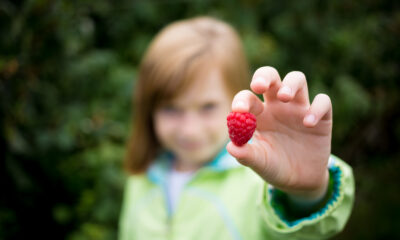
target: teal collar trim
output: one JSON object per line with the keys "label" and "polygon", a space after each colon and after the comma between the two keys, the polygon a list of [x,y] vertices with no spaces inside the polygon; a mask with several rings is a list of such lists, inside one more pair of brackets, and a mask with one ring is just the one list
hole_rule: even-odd
{"label": "teal collar trim", "polygon": [[214,160],[205,164],[205,167],[209,167],[211,169],[215,171],[222,171],[234,168],[241,166],[241,164],[233,157],[228,153],[225,146],[217,155]]}
{"label": "teal collar trim", "polygon": [[173,160],[173,155],[167,152],[165,152],[158,156],[148,169],[147,174],[150,180],[155,183],[161,185],[165,183],[166,181],[167,175],[171,168]]}
{"label": "teal collar trim", "polygon": [[[166,180],[167,175],[171,168],[174,158],[173,154],[169,152],[165,152],[160,154],[150,166],[147,172],[149,179],[153,182],[160,184],[164,184]],[[218,172],[223,171],[241,166],[241,164],[237,162],[238,161],[227,152],[226,147],[224,147],[216,156],[213,160],[205,164],[202,168],[206,168],[212,171]]]}

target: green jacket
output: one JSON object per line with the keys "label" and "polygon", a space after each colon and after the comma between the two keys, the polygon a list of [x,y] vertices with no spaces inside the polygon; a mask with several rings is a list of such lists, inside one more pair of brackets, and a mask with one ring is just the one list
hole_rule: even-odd
{"label": "green jacket", "polygon": [[166,154],[158,158],[148,170],[146,174],[130,176],[127,181],[122,209],[120,217],[119,240],[185,239],[183,240],[208,239],[249,239],[253,240],[262,239],[325,239],[341,231],[350,215],[354,199],[354,181],[351,167],[336,157],[332,155],[329,162],[330,180],[329,193],[327,198],[321,206],[313,212],[299,214],[286,203],[285,194],[272,188],[254,172],[250,169],[241,165],[224,150],[214,160],[201,168],[187,184],[182,191],[178,205],[173,213],[168,208],[166,193],[166,178],[171,161],[171,157]]}

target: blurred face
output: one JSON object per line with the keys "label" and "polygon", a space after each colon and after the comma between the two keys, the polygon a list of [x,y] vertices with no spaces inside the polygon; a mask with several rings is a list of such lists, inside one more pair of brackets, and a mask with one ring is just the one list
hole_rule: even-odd
{"label": "blurred face", "polygon": [[163,147],[172,152],[176,157],[176,163],[175,168],[182,171],[189,170],[194,170],[198,168],[203,164],[213,159],[218,152],[224,147],[228,140],[228,132],[226,124],[226,117],[230,111],[232,97],[228,92],[222,77],[219,72],[215,71],[206,71],[206,73],[198,75],[191,85],[181,94],[171,101],[162,105],[155,110],[154,119],[155,130],[158,139]]}

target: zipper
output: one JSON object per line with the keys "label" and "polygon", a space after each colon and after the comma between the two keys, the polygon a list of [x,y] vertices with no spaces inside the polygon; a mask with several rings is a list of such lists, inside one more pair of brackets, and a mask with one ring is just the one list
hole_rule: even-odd
{"label": "zipper", "polygon": [[173,239],[172,232],[172,217],[168,217],[167,222],[167,239],[173,240],[171,239]]}
{"label": "zipper", "polygon": [[167,212],[167,218],[166,222],[167,228],[167,239],[173,239],[172,232],[173,219],[172,215],[173,215],[171,207],[170,199],[168,197],[168,192],[167,183],[166,181],[163,185],[163,189],[165,201]]}
{"label": "zipper", "polygon": [[[163,189],[165,201],[167,212],[167,218],[166,222],[167,228],[167,239],[173,240],[173,220],[174,219],[173,215],[175,214],[172,210],[172,203],[171,205],[170,200],[168,197],[168,186],[166,181],[163,185]],[[185,185],[180,193],[180,196],[178,202],[176,206],[175,212],[178,210],[179,206],[179,201],[181,201],[183,197],[184,192],[187,187],[192,184],[193,181],[197,179],[200,175],[202,175],[204,170],[199,169],[195,174]]]}
{"label": "zipper", "polygon": [[[167,218],[166,222],[167,228],[167,235],[166,239],[172,240],[173,238],[173,220],[172,203],[171,205],[170,200],[168,197],[168,185],[167,180],[162,184],[161,184],[163,189],[165,201],[167,212]],[[201,168],[195,173],[189,181],[187,181],[180,194],[180,198],[178,201],[181,201],[182,196],[184,191],[188,186],[193,184],[193,182],[196,182],[198,178],[202,176],[206,170]],[[177,210],[179,202],[178,202],[175,211]]]}

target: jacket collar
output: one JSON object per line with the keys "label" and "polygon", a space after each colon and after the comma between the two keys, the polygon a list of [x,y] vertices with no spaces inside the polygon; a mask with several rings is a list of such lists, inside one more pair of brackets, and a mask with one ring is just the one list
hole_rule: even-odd
{"label": "jacket collar", "polygon": [[[165,183],[167,175],[171,168],[174,157],[172,153],[168,152],[163,152],[165,153],[160,154],[150,166],[147,172],[148,177],[152,182],[159,183]],[[212,161],[208,162],[202,167],[215,172],[220,172],[224,171],[241,166],[234,157],[232,157],[227,151],[225,146],[216,156]]]}

